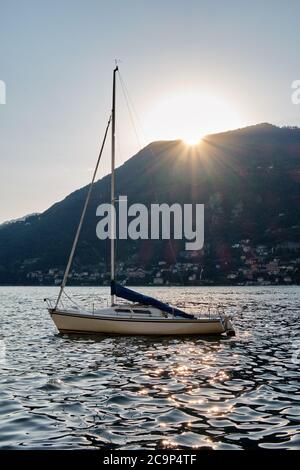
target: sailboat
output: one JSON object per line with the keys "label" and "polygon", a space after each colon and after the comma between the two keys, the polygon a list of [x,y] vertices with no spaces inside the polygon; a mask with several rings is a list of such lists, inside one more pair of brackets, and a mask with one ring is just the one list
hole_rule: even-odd
{"label": "sailboat", "polygon": [[[111,225],[111,261],[111,304],[107,307],[86,309],[77,306],[65,309],[62,298],[84,219],[109,128],[111,126],[112,135],[111,144],[111,204],[115,206],[115,129],[116,107],[116,75],[118,71],[117,64],[113,72],[112,111],[107,126],[96,166],[83,209],[57,300],[54,304],[50,299],[45,299],[51,317],[60,333],[74,334],[107,334],[130,335],[204,335],[225,333],[230,336],[235,334],[229,317],[217,309],[211,314],[208,308],[206,314],[191,314],[163,302],[155,298],[138,293],[116,282],[115,277],[115,227],[113,221]],[[116,299],[122,299],[122,302],[117,302]]]}

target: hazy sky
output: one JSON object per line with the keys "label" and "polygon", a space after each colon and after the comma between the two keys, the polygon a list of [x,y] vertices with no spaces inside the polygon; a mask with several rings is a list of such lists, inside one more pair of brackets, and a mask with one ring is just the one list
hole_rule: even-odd
{"label": "hazy sky", "polygon": [[[300,35],[300,0],[250,0],[109,0],[0,0],[0,79],[7,84],[7,104],[0,107],[0,222],[36,211],[43,211],[53,203],[89,181],[110,109],[111,93],[111,76],[114,58],[121,59],[121,71],[144,132],[138,131],[143,144],[155,139],[180,137],[178,127],[185,112],[193,122],[186,121],[192,128],[199,121],[199,135],[213,127],[213,115],[223,115],[218,127],[232,128],[237,120],[238,126],[267,121],[277,124],[300,124],[300,107],[291,103],[291,83],[300,77],[299,53]],[[117,161],[119,165],[140,149],[126,109],[124,98],[119,94]],[[184,107],[185,95],[191,103],[200,94],[210,97],[197,113]],[[99,177],[109,171],[109,147],[104,156]]]}

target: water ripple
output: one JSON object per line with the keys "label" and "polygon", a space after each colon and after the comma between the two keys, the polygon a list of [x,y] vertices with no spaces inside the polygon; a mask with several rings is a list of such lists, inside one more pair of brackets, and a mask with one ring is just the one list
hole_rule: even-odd
{"label": "water ripple", "polygon": [[[147,449],[180,448],[241,449],[245,448],[300,449],[300,377],[298,356],[300,325],[299,321],[300,289],[292,287],[282,288],[189,288],[156,289],[156,295],[164,300],[181,304],[192,310],[200,300],[204,302],[211,300],[225,304],[233,315],[237,334],[236,338],[210,338],[84,337],[61,336],[57,333],[41,302],[42,298],[48,295],[50,288],[34,288],[0,287],[1,300],[0,413],[0,447],[4,449],[28,448],[32,449],[53,448],[61,449],[90,448]],[[108,297],[106,289],[84,288],[71,288],[70,291],[77,301],[98,300],[100,292],[104,304]]]}

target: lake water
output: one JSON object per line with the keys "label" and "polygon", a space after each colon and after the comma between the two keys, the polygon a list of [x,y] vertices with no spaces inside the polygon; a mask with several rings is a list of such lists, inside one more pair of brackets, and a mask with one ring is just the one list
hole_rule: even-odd
{"label": "lake water", "polygon": [[[97,448],[133,449],[184,448],[241,449],[263,448],[270,449],[300,449],[300,287],[143,288],[141,291],[190,310],[200,302],[223,303],[232,314],[237,335],[233,338],[196,338],[98,337],[80,337],[62,336],[58,334],[44,306],[43,297],[56,295],[57,289],[49,287],[0,287],[0,449],[64,449]],[[106,304],[109,292],[104,288],[73,287],[67,291],[78,303],[91,301]]]}

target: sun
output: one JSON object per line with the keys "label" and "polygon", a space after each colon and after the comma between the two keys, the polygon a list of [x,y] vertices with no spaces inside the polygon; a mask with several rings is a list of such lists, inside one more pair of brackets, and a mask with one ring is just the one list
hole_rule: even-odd
{"label": "sun", "polygon": [[224,131],[236,128],[241,127],[241,118],[234,108],[225,101],[224,98],[206,92],[193,91],[195,92],[174,92],[168,96],[160,98],[157,102],[145,117],[145,129],[148,135],[149,141],[160,140],[171,140],[180,139],[190,146],[194,146],[198,144],[205,135]]}
{"label": "sun", "polygon": [[201,138],[199,134],[199,137],[196,138],[192,137],[187,137],[180,139],[188,146],[194,146],[198,145],[201,141],[203,137],[203,135]]}

